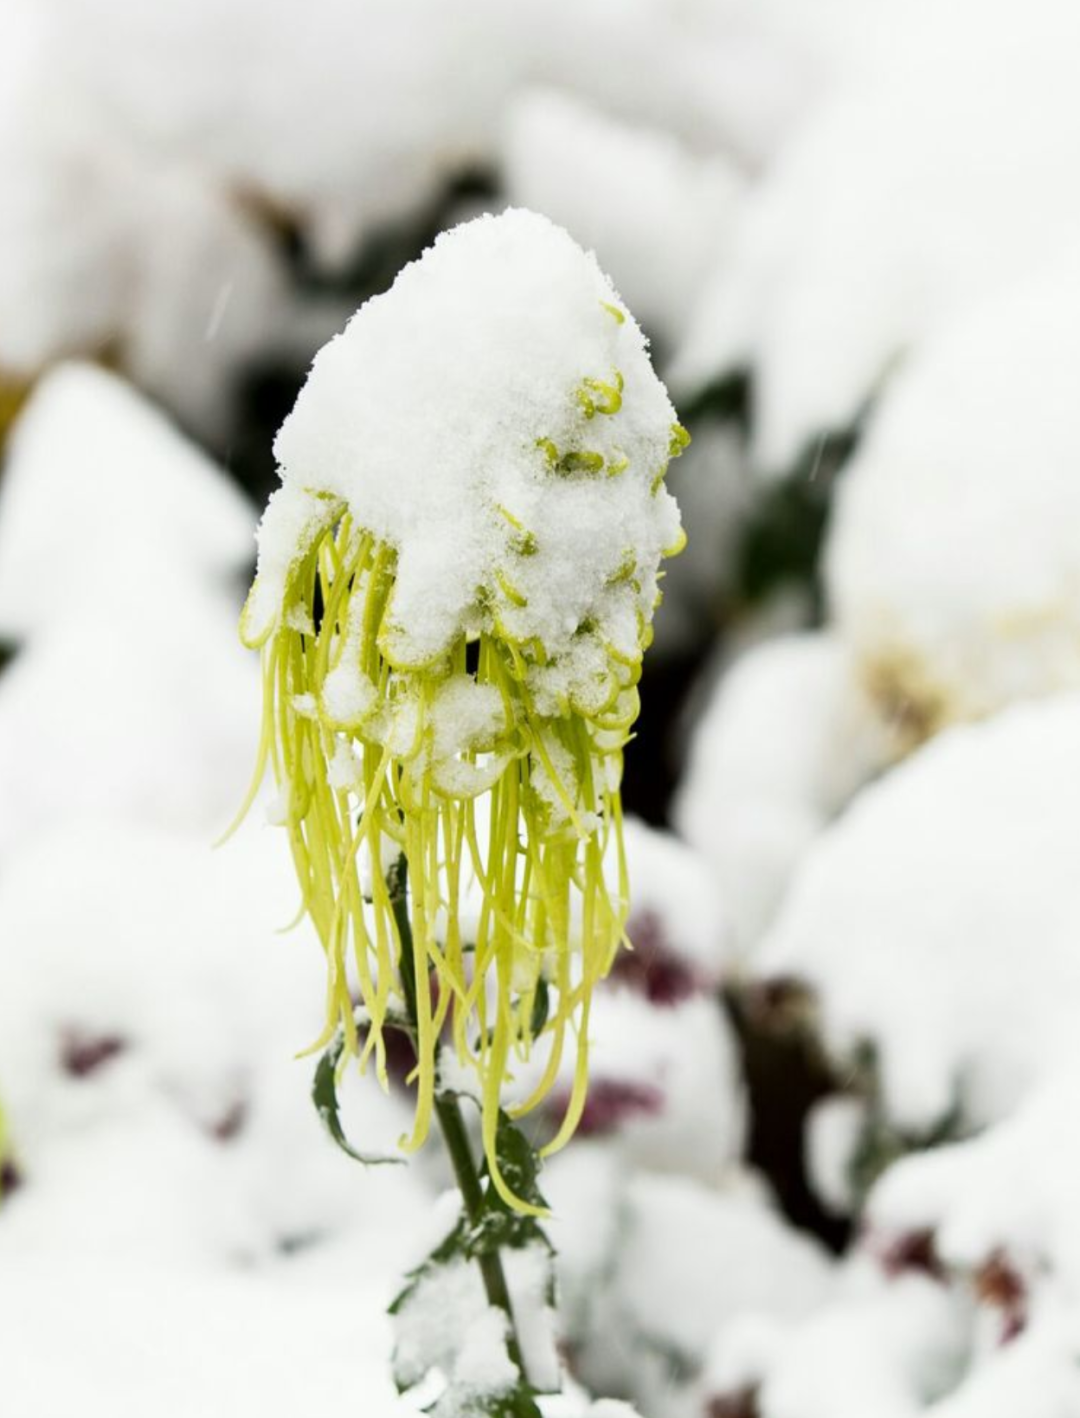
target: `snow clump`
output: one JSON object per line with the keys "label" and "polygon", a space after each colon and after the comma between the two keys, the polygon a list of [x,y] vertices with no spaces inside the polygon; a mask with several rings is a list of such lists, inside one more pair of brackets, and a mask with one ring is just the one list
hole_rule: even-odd
{"label": "snow clump", "polygon": [[1014,708],[986,723],[950,729],[870,788],[816,842],[802,864],[755,962],[762,972],[805,981],[818,995],[823,1039],[835,1058],[853,1060],[866,1044],[873,1046],[885,1114],[900,1128],[918,1133],[938,1124],[955,1110],[969,1127],[983,1125],[1007,1114],[1036,1082],[1075,1055],[1080,972],[1073,927],[1079,905],[1074,847],[1080,818],[1074,785],[1080,775],[1080,700],[1071,694]]}
{"label": "snow clump", "polygon": [[1032,0],[1023,13],[1024,44],[1017,43],[1019,13],[1011,0],[962,0],[947,7],[921,0],[878,28],[889,37],[868,62],[851,67],[779,155],[751,196],[733,253],[721,253],[714,278],[704,291],[672,377],[680,391],[749,365],[754,373],[756,459],[764,468],[781,473],[816,435],[852,424],[904,356],[946,320],[1074,248],[1080,228],[1080,201],[1069,177],[1080,159],[1080,107],[1073,62],[1080,33],[1076,8],[1053,0]]}
{"label": "snow clump", "polygon": [[731,916],[738,950],[744,957],[753,949],[777,909],[790,878],[805,851],[861,785],[890,759],[891,735],[857,679],[853,659],[839,639],[828,631],[779,636],[741,656],[721,680],[694,730],[685,771],[674,804],[675,825],[712,866]]}
{"label": "snow clump", "polygon": [[574,97],[551,89],[527,90],[510,110],[505,147],[506,182],[512,199],[554,217],[588,248],[594,248],[647,328],[674,341],[690,315],[707,269],[727,242],[744,183],[737,169],[721,154],[701,157],[666,130],[621,122]]}
{"label": "snow clump", "polygon": [[839,633],[851,648],[861,677],[885,710],[899,712],[913,738],[929,734],[948,722],[990,714],[1014,700],[1074,686],[1080,681],[1080,431],[1075,414],[1075,371],[1080,365],[1080,265],[1072,261],[979,306],[927,342],[896,377],[840,484],[826,559],[828,589]]}
{"label": "snow clump", "polygon": [[656,602],[658,562],[683,540],[676,504],[661,483],[669,459],[685,439],[663,386],[651,368],[644,336],[595,262],[550,221],[522,209],[482,218],[443,234],[421,259],[402,270],[391,291],[370,301],[323,351],[274,445],[283,477],[259,528],[259,573],[245,616],[245,634],[253,644],[269,636],[281,611],[290,571],[341,512],[396,552],[396,581],[384,626],[387,658],[402,668],[419,669],[443,657],[457,638],[491,630],[512,644],[542,647],[531,681],[541,714],[578,701],[595,712],[610,696],[609,655],[636,661]]}

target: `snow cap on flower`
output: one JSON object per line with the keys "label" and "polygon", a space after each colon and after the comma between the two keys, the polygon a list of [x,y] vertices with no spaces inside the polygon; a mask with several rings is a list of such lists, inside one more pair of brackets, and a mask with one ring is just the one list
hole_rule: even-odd
{"label": "snow cap on flower", "polygon": [[512,210],[444,232],[420,260],[403,269],[390,292],[372,299],[322,351],[274,446],[283,476],[259,531],[259,579],[245,618],[248,638],[261,640],[281,615],[289,571],[318,534],[342,510],[397,552],[396,583],[384,625],[382,646],[393,663],[417,669],[446,654],[457,636],[499,626],[509,642],[540,645],[551,663],[535,675],[537,691],[552,705],[564,698],[595,710],[610,692],[604,647],[634,660],[643,626],[652,618],[659,558],[681,541],[677,507],[660,482],[670,456],[676,414],[649,361],[645,339],[596,263],[561,229],[530,211]]}
{"label": "snow cap on flower", "polygon": [[[327,1038],[340,1026],[349,1050],[373,1055],[384,1076],[383,1025],[406,1007],[417,1047],[417,1120],[410,1146],[423,1140],[434,1096],[437,1052],[449,1040],[480,1077],[486,1155],[494,1184],[509,1197],[493,1154],[500,1092],[513,1052],[523,1059],[543,1033],[549,1060],[526,1112],[552,1087],[569,1027],[577,1036],[576,1086],[554,1146],[570,1135],[583,1107],[589,996],[622,941],[628,898],[618,795],[623,749],[638,711],[637,683],[659,593],[659,563],[683,544],[678,511],[663,482],[668,462],[688,440],[648,359],[645,338],[594,261],[554,224],[528,211],[512,210],[448,231],[321,351],[275,446],[283,479],[260,524],[258,573],[241,624],[246,643],[263,646],[266,714],[261,761],[273,763],[305,900],[326,949],[330,970]],[[364,864],[391,862],[401,854],[409,877],[407,924],[387,882]],[[482,885],[485,907],[463,941],[459,894],[468,868]],[[358,993],[370,1024],[361,1044],[352,1009]],[[621,864],[613,891],[601,867],[609,850]]]}

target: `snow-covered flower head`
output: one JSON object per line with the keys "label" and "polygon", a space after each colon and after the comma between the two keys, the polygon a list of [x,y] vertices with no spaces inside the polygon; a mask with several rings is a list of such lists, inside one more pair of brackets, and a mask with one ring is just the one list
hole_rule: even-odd
{"label": "snow-covered flower head", "polygon": [[[608,893],[600,866],[607,850],[621,854],[619,790],[622,751],[639,708],[636,686],[658,596],[659,562],[684,542],[678,512],[662,481],[669,461],[687,442],[639,330],[594,260],[557,226],[528,211],[512,210],[448,231],[322,350],[275,444],[282,478],[260,525],[258,574],[242,619],[245,642],[263,647],[266,691],[263,761],[273,761],[304,894],[329,956],[329,1022],[358,1050],[352,995],[358,991],[371,1023],[361,1051],[383,1071],[383,1025],[400,991],[401,936],[380,867],[400,850],[407,861],[417,986],[418,1110],[412,1146],[425,1136],[434,1093],[436,1039],[447,1030],[460,1056],[477,1064],[483,1094],[485,1146],[498,1185],[493,1146],[499,1092],[514,1054],[527,1053],[537,1032],[549,1037],[548,1064],[530,1107],[554,1081],[568,1026],[577,1033],[578,1085],[556,1144],[572,1132],[583,1101],[588,993],[609,967],[623,934],[626,890]],[[485,901],[472,940],[460,938],[457,901],[464,870],[476,876]]]}

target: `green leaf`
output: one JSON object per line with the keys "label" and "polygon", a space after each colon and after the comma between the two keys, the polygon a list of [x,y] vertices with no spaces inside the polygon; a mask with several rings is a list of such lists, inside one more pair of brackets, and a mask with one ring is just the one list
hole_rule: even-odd
{"label": "green leaf", "polygon": [[344,1040],[339,1034],[331,1043],[320,1059],[315,1072],[312,1091],[312,1098],[319,1116],[334,1142],[351,1158],[366,1165],[400,1164],[405,1159],[398,1157],[363,1153],[355,1149],[346,1138],[340,1120],[337,1092],[337,1070],[344,1048]]}
{"label": "green leaf", "polygon": [[542,976],[538,979],[535,993],[530,1024],[530,1031],[534,1039],[539,1036],[547,1021],[549,1013],[549,989],[548,982]]}
{"label": "green leaf", "polygon": [[[495,1150],[499,1166],[510,1189],[522,1200],[547,1210],[547,1204],[539,1188],[540,1159],[522,1129],[515,1124],[501,1109],[497,1121]],[[487,1201],[502,1211],[510,1211],[508,1205],[489,1187],[487,1191]],[[489,1176],[486,1161],[481,1170],[481,1177]],[[541,1230],[535,1218],[523,1217],[532,1221],[535,1230]]]}
{"label": "green leaf", "polygon": [[477,1410],[478,1414],[484,1414],[486,1418],[542,1418],[541,1412],[535,1401],[534,1392],[528,1385],[518,1384],[514,1389],[491,1400],[489,1406]]}

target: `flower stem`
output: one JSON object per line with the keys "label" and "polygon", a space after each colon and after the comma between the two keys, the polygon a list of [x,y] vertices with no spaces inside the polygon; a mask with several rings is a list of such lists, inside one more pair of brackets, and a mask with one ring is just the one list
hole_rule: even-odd
{"label": "flower stem", "polygon": [[[463,1202],[464,1211],[471,1226],[480,1227],[484,1213],[484,1191],[457,1096],[436,1089],[434,1110]],[[415,1031],[417,1021],[417,986],[412,946],[412,932],[406,895],[407,863],[403,855],[387,877],[390,898],[400,938],[400,974],[408,1016]],[[503,1311],[507,1319],[507,1351],[510,1359],[517,1367],[524,1381],[528,1381],[523,1362],[509,1290],[498,1249],[482,1251],[477,1257],[488,1303]]]}

